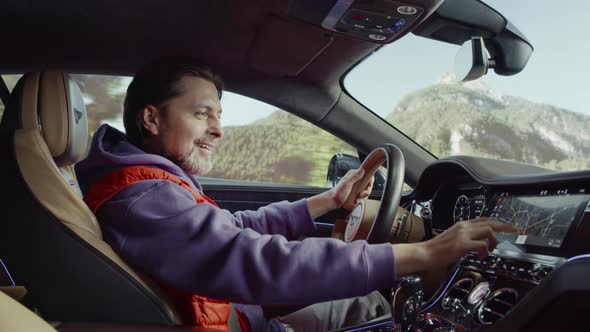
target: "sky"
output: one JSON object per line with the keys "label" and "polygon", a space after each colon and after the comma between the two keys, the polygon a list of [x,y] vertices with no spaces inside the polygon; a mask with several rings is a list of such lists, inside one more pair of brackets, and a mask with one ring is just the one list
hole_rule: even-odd
{"label": "sky", "polygon": [[[590,115],[590,107],[587,100],[590,93],[590,44],[587,40],[590,29],[590,2],[582,0],[574,0],[559,2],[544,0],[486,0],[487,4],[496,9],[512,22],[527,38],[533,44],[534,50],[528,64],[522,72],[513,76],[500,76],[491,71],[481,80],[499,94],[517,96],[536,102],[550,104],[573,111]],[[356,98],[379,115],[386,116],[404,95],[439,81],[444,74],[453,71],[454,59],[459,47],[423,38],[408,34],[397,42],[383,47],[352,71],[345,81],[345,88]],[[224,110],[224,125],[246,124],[269,114],[275,107],[228,93],[221,99]]]}
{"label": "sky", "polygon": [[224,126],[241,125],[245,125],[253,122],[258,119],[265,117],[277,109],[277,107],[249,98],[233,93],[224,91],[221,102],[223,112],[222,115],[222,122]]}
{"label": "sky", "polygon": [[[487,0],[488,4],[499,11],[519,29],[533,45],[534,50],[528,64],[522,72],[513,76],[500,76],[491,71],[481,80],[499,94],[523,97],[536,102],[550,104],[590,115],[587,96],[590,91],[589,81],[590,67],[590,45],[587,41],[587,36],[590,31],[590,2],[580,0],[559,2],[543,0]],[[397,42],[382,48],[351,72],[345,81],[346,89],[364,104],[380,115],[387,115],[405,94],[436,82],[447,72],[452,72],[454,65],[454,58],[459,47],[409,34]]]}
{"label": "sky", "polygon": [[[498,94],[522,97],[535,102],[550,104],[590,116],[590,104],[587,100],[590,93],[590,44],[587,40],[590,32],[590,1],[580,0],[571,0],[560,2],[545,0],[483,0],[488,4],[499,11],[519,29],[533,45],[534,50],[528,64],[521,73],[511,76],[500,76],[491,71],[481,80]],[[350,94],[374,112],[384,117],[390,113],[401,98],[407,94],[437,82],[447,73],[452,72],[458,46],[418,37],[410,33],[394,43],[384,46],[350,72],[343,84]],[[223,109],[223,124],[227,126],[248,124],[271,113],[276,107],[226,91],[221,101]]]}

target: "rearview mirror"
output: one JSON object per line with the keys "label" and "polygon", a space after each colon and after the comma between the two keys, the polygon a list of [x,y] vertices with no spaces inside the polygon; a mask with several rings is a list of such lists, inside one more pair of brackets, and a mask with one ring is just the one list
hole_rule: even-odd
{"label": "rearview mirror", "polygon": [[[359,158],[355,156],[347,154],[339,153],[334,155],[331,159],[329,163],[327,175],[327,187],[334,187],[350,169],[357,169],[361,166],[361,162]],[[375,174],[375,181],[372,189],[383,190],[386,180],[385,176],[381,172],[377,171]]]}
{"label": "rearview mirror", "polygon": [[455,75],[458,82],[465,82],[475,80],[480,78],[487,74],[489,68],[494,68],[495,62],[488,58],[488,54],[485,47],[484,41],[482,37],[473,37],[464,43],[459,50],[455,58]]}

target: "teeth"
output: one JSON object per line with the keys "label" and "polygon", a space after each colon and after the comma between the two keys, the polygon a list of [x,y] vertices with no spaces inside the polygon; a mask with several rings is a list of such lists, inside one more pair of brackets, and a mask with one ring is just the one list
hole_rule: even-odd
{"label": "teeth", "polygon": [[198,147],[203,148],[209,150],[210,150],[210,147],[203,145],[197,144]]}

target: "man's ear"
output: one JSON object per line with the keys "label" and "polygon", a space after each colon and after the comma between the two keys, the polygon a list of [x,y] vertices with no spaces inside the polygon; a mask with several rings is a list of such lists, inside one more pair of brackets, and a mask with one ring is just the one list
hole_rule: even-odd
{"label": "man's ear", "polygon": [[153,135],[158,135],[160,127],[160,114],[159,110],[155,107],[151,105],[147,105],[141,112],[141,124],[144,129]]}

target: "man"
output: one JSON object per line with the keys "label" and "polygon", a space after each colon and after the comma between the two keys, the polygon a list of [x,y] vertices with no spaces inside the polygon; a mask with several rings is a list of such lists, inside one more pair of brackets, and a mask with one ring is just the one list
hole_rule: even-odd
{"label": "man", "polygon": [[[387,303],[375,290],[391,288],[399,277],[429,269],[440,270],[470,251],[478,251],[484,256],[495,244],[495,231],[512,231],[512,227],[491,221],[486,221],[455,226],[434,239],[420,244],[384,244],[370,245],[363,241],[347,244],[335,239],[321,238],[296,239],[314,229],[313,219],[341,205],[350,193],[352,185],[363,176],[362,170],[351,172],[334,188],[316,196],[295,202],[279,202],[260,209],[233,214],[219,208],[204,195],[195,175],[203,175],[213,167],[210,160],[218,141],[223,137],[220,100],[222,92],[222,81],[208,70],[178,59],[163,59],[146,66],[137,73],[127,91],[124,112],[125,135],[108,126],[102,126],[94,136],[88,158],[77,165],[77,173],[87,202],[98,218],[105,239],[124,260],[160,283],[177,302],[188,322],[195,325],[228,329],[229,304],[219,299],[250,305],[236,305],[241,330],[282,329],[284,324],[301,329],[325,330],[356,323],[388,313]],[[320,303],[291,314],[269,322],[265,320],[258,305],[298,305]],[[370,187],[359,194],[359,200],[368,196]]]}

